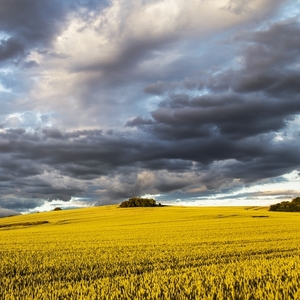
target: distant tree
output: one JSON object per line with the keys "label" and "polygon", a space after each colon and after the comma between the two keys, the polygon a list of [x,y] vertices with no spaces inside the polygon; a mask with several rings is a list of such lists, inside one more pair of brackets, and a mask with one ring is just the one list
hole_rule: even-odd
{"label": "distant tree", "polygon": [[272,205],[270,205],[269,211],[273,211],[290,212],[300,212],[300,197],[295,197],[291,202],[287,201],[283,201],[283,202]]}
{"label": "distant tree", "polygon": [[292,203],[300,205],[300,197],[297,197],[293,199],[292,202]]}
{"label": "distant tree", "polygon": [[55,210],[53,211],[58,211],[63,210],[59,207],[57,207],[53,209]]}
{"label": "distant tree", "polygon": [[128,200],[121,203],[119,207],[123,208],[128,207],[153,207],[157,206],[156,201],[153,199],[137,197],[133,197]]}

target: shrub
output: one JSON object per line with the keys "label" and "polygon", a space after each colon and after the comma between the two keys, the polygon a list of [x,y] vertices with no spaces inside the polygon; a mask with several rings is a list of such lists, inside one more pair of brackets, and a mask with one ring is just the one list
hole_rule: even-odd
{"label": "shrub", "polygon": [[287,201],[283,201],[283,202],[272,205],[270,205],[269,211],[274,211],[291,212],[300,212],[300,197],[296,197],[298,198],[294,198],[291,202]]}
{"label": "shrub", "polygon": [[300,197],[297,197],[293,199],[292,202],[292,203],[300,205]]}
{"label": "shrub", "polygon": [[53,209],[55,210],[53,211],[58,211],[63,210],[59,207],[57,207]]}
{"label": "shrub", "polygon": [[126,207],[152,207],[157,206],[156,201],[153,199],[137,197],[133,197],[128,200],[121,203],[119,207],[123,208]]}

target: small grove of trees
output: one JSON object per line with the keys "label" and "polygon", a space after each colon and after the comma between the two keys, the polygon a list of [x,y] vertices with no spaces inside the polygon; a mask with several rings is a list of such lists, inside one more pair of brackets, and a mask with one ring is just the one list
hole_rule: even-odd
{"label": "small grove of trees", "polygon": [[150,207],[161,206],[160,202],[158,205],[157,205],[155,200],[153,199],[137,197],[133,197],[128,200],[121,203],[119,207],[123,208],[128,207]]}
{"label": "small grove of trees", "polygon": [[290,212],[300,212],[300,197],[295,197],[291,202],[289,201],[284,201],[280,203],[275,204],[270,206],[269,211],[273,211]]}

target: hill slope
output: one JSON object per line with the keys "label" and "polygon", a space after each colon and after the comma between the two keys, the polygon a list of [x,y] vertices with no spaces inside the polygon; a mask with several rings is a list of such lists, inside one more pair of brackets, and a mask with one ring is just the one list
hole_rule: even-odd
{"label": "hill slope", "polygon": [[6,299],[22,298],[49,299],[150,299],[204,299],[209,298],[224,299],[239,298],[270,299],[274,293],[281,295],[281,299],[288,299],[292,293],[296,300],[300,295],[300,281],[298,269],[300,237],[299,230],[300,215],[296,213],[283,213],[279,214],[262,209],[258,210],[249,208],[234,207],[176,207],[120,209],[116,205],[66,211],[55,211],[0,219],[0,276],[1,280],[0,293]]}

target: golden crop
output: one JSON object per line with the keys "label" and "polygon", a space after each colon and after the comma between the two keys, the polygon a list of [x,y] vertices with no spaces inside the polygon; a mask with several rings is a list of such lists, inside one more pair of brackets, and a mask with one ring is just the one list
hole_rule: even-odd
{"label": "golden crop", "polygon": [[68,211],[55,211],[0,219],[0,300],[27,299],[185,299],[300,299],[300,214],[271,212],[264,209],[221,207],[212,208],[200,207],[119,208],[115,206],[108,206]]}

